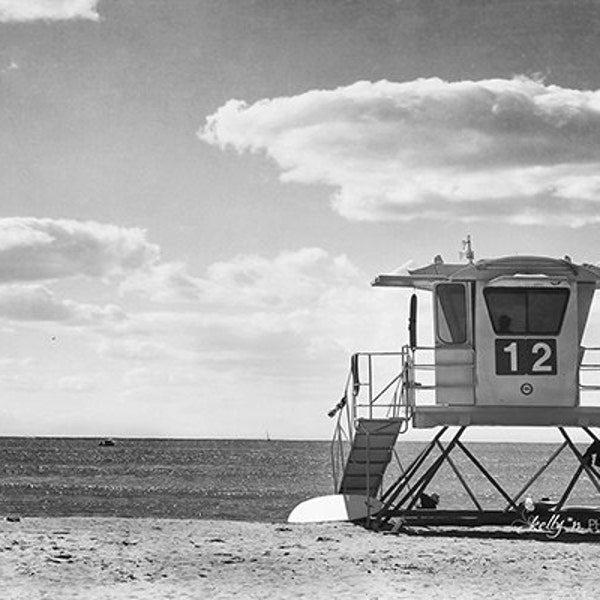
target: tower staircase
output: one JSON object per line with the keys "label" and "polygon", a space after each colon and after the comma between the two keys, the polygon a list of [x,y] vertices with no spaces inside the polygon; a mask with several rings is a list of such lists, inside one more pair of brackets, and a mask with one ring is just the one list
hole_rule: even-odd
{"label": "tower staircase", "polygon": [[391,460],[395,444],[404,419],[398,418],[375,419],[371,418],[358,418],[355,423],[355,432],[348,457],[345,465],[338,492],[342,494],[357,494],[375,497],[382,483],[384,473]]}

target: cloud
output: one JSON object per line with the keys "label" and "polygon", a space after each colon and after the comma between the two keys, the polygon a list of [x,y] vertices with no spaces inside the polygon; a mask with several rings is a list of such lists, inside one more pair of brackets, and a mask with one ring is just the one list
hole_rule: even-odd
{"label": "cloud", "polygon": [[9,371],[13,372],[18,369],[31,367],[36,362],[30,356],[25,358],[0,358],[0,370]]}
{"label": "cloud", "polygon": [[44,286],[38,285],[21,286],[17,285],[0,286],[0,317],[16,321],[46,321],[61,322],[74,325],[98,325],[108,323],[115,323],[125,319],[125,315],[118,307],[111,305],[103,307],[66,300],[58,300],[50,290]]}
{"label": "cloud", "polygon": [[3,74],[18,70],[20,69],[20,65],[15,61],[14,60],[10,60],[6,65],[1,68],[0,69],[0,74]]}
{"label": "cloud", "polygon": [[62,391],[78,393],[92,391],[96,386],[97,381],[97,376],[88,374],[79,374],[75,375],[71,375],[59,377],[55,384],[56,389]]}
{"label": "cloud", "polygon": [[158,260],[159,252],[158,247],[147,242],[144,231],[137,228],[127,228],[93,222],[16,217],[0,219],[0,283],[57,279],[79,275],[101,278],[124,275]]}
{"label": "cloud", "polygon": [[123,282],[120,289],[124,293],[138,293],[159,301],[194,301],[226,308],[244,307],[257,309],[284,310],[292,306],[303,306],[311,303],[321,295],[324,290],[356,280],[359,273],[344,254],[333,258],[321,248],[305,248],[295,251],[284,251],[272,259],[256,255],[240,255],[229,260],[215,263],[209,266],[205,277],[195,277],[188,273],[185,265],[178,263],[153,264],[134,273]]}
{"label": "cloud", "polygon": [[167,302],[196,301],[200,292],[201,283],[187,271],[186,264],[172,262],[170,263],[158,263],[150,264],[145,268],[133,273],[122,282],[119,289],[122,294],[134,294],[152,299],[157,302]]}
{"label": "cloud", "polygon": [[101,341],[97,348],[98,353],[103,356],[118,359],[142,361],[171,359],[183,360],[189,357],[191,353],[180,350],[166,343],[153,340],[142,339],[134,335],[129,337],[124,337],[121,339],[106,339]]}
{"label": "cloud", "polygon": [[144,386],[153,387],[159,386],[180,387],[185,387],[191,385],[202,385],[203,374],[193,371],[193,372],[180,368],[155,368],[141,367],[136,367],[126,372],[123,376],[123,382],[127,385],[135,388]]}
{"label": "cloud", "polygon": [[[8,351],[24,363],[6,363],[6,372],[0,379],[0,389],[24,399],[18,412],[20,432],[28,431],[27,409],[39,394],[52,394],[54,411],[47,421],[37,421],[45,433],[68,430],[75,434],[98,432],[99,424],[108,423],[113,434],[130,429],[130,422],[142,424],[138,433],[167,435],[189,431],[189,415],[200,415],[202,435],[215,435],[214,426],[224,417],[222,435],[228,435],[226,414],[242,415],[236,422],[260,422],[263,417],[250,416],[250,411],[273,416],[285,411],[326,412],[339,398],[348,369],[348,354],[361,350],[398,350],[405,339],[406,306],[402,301],[403,291],[374,289],[369,286],[370,277],[341,255],[331,254],[319,248],[306,248],[269,255],[242,255],[212,264],[200,274],[190,274],[183,265],[166,265],[158,262],[140,267],[144,275],[133,287],[140,296],[123,298],[127,313],[113,306],[96,306],[62,297],[73,292],[79,298],[104,296],[113,292],[114,286],[99,286],[80,281],[0,285],[0,318],[10,319],[14,332],[5,334]],[[177,429],[170,430],[166,422],[156,425],[135,416],[164,408],[166,401]],[[75,403],[89,419],[76,430],[71,423]],[[281,425],[288,435],[300,435],[299,422],[287,420]],[[313,423],[302,435],[315,435]],[[169,301],[150,304],[148,298]],[[265,426],[257,425],[262,435]]]}
{"label": "cloud", "polygon": [[333,186],[332,206],[342,215],[353,220],[391,220],[408,221],[418,218],[470,221],[491,219],[518,224],[552,223],[579,226],[600,220],[600,92],[568,89],[525,78],[448,82],[435,78],[401,83],[364,81],[331,90],[313,90],[297,96],[264,99],[251,105],[232,99],[212,114],[199,134],[202,140],[224,149],[232,148],[240,152],[264,152],[280,167],[283,180]]}
{"label": "cloud", "polygon": [[167,339],[178,347],[191,349],[189,358],[217,368],[236,369],[278,377],[291,377],[303,365],[316,365],[317,371],[330,360],[364,347],[377,348],[399,342],[395,329],[389,323],[397,319],[398,294],[383,293],[369,287],[370,277],[354,266],[345,255],[334,256],[319,248],[305,248],[294,251],[285,251],[274,256],[244,255],[209,265],[203,277],[193,277],[180,265],[163,265],[127,280],[123,285],[125,292],[134,292],[167,302],[184,301],[183,307],[170,305],[168,310],[133,315],[117,327],[115,334],[131,340],[135,336],[149,336],[152,340]]}
{"label": "cloud", "polygon": [[98,0],[0,0],[0,22],[22,22],[38,20],[59,20],[84,19],[97,21],[99,17],[97,10]]}

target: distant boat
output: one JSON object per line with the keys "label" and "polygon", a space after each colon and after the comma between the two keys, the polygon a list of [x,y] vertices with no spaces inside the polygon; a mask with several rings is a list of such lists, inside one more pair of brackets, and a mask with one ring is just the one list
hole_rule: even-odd
{"label": "distant boat", "polygon": [[116,445],[115,441],[114,440],[110,438],[106,438],[106,439],[100,441],[99,444],[100,447],[111,447]]}

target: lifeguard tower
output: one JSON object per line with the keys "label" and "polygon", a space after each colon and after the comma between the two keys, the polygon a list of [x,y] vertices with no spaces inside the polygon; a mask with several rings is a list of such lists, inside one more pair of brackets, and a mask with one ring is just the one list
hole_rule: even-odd
{"label": "lifeguard tower", "polygon": [[[425,290],[433,294],[433,347],[420,347],[417,340],[417,296],[412,294],[409,313],[409,343],[399,352],[362,352],[353,355],[344,396],[329,415],[338,419],[332,452],[336,494],[376,499],[368,505],[368,522],[379,528],[397,517],[402,523],[477,524],[509,524],[522,512],[524,495],[565,449],[576,466],[564,489],[545,508],[556,513],[563,511],[577,481],[584,473],[595,488],[600,506],[600,440],[592,428],[600,426],[600,406],[582,400],[583,393],[600,387],[582,384],[582,371],[600,368],[588,359],[597,348],[582,348],[582,340],[595,290],[600,286],[600,268],[587,264],[575,264],[568,256],[561,259],[533,256],[517,256],[475,261],[469,237],[464,244],[465,263],[447,264],[438,255],[431,264],[402,274],[378,275],[373,286]],[[560,446],[516,493],[511,494],[460,439],[470,426],[557,427],[563,441]],[[384,485],[384,474],[396,452],[398,436],[410,429],[438,428],[434,436],[408,465],[397,470],[390,485]],[[473,503],[473,508],[446,510],[436,504],[435,494],[429,495],[429,487],[442,465],[449,465],[456,476],[456,481]],[[452,455],[460,451],[462,461],[467,460],[493,488],[503,504],[498,510],[485,508],[460,471]],[[390,376],[378,382],[378,364],[387,362],[395,365]],[[573,428],[587,440],[584,447],[574,441]]]}

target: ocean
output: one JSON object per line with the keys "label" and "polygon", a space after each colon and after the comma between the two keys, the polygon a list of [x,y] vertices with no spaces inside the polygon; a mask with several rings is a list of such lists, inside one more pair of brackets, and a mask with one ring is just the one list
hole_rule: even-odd
{"label": "ocean", "polygon": [[[96,516],[222,519],[274,522],[283,522],[296,504],[310,497],[333,493],[329,442],[309,441],[137,439],[117,438],[115,447],[101,447],[97,438],[46,438],[0,437],[0,515],[16,514],[22,516]],[[557,448],[551,444],[467,443],[469,448],[510,494],[515,494]],[[536,500],[545,496],[557,499],[576,469],[575,460],[567,448],[527,494]],[[475,508],[450,466],[446,465],[428,489],[441,495],[440,508]],[[458,451],[451,456],[485,508],[504,508],[506,503],[497,492]],[[573,491],[569,504],[598,505],[598,493],[584,475]],[[403,442],[398,443],[397,454],[403,467],[424,446],[419,442]],[[400,469],[395,459],[384,485],[390,484]]]}

